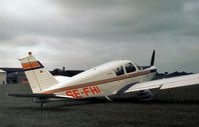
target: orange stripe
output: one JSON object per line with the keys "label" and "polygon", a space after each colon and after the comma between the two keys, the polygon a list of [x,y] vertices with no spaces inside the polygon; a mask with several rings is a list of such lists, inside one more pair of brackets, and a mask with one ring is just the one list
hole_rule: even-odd
{"label": "orange stripe", "polygon": [[98,81],[90,83],[83,84],[75,86],[70,86],[72,87],[58,89],[45,92],[41,93],[44,94],[52,93],[57,92],[58,92],[66,90],[74,89],[77,88],[84,87],[92,85],[102,84],[102,83],[114,81],[121,80],[127,78],[134,77],[135,76],[139,76],[150,73],[150,71],[144,71],[146,72],[141,72],[139,73],[127,75],[115,78],[108,79],[100,81]]}
{"label": "orange stripe", "polygon": [[28,69],[32,67],[31,66],[30,64],[22,64],[22,68],[24,69]]}
{"label": "orange stripe", "polygon": [[22,64],[22,68],[26,70],[26,69],[37,68],[35,67],[40,67],[39,63],[37,62],[34,62],[30,63]]}

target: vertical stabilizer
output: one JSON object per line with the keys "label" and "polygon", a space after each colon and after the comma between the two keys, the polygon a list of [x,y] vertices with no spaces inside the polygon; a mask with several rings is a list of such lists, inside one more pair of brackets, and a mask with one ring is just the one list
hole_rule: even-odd
{"label": "vertical stabilizer", "polygon": [[47,69],[45,69],[43,65],[33,56],[32,57],[32,53],[30,51],[29,56],[19,59],[22,65],[22,67],[28,80],[31,87],[33,93],[39,93],[39,92],[48,88],[56,84],[57,84],[57,80],[53,77]]}

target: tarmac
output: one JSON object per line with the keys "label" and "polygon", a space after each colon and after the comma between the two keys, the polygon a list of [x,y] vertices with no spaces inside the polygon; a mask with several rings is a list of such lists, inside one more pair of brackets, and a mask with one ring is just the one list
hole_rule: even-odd
{"label": "tarmac", "polygon": [[95,99],[96,98],[79,101],[64,101],[48,103],[42,109],[38,103],[33,103],[31,98],[21,98],[11,97],[7,96],[7,92],[31,92],[30,88],[28,84],[9,84],[7,85],[0,85],[0,127],[146,127],[150,126],[166,127],[170,126],[185,127],[189,126],[192,127],[198,127],[199,123],[199,85],[192,86],[188,87],[171,89],[167,90],[153,90],[154,96],[154,100],[149,102],[140,102],[134,94],[127,94],[118,96],[112,96],[113,101],[110,102],[104,98]]}

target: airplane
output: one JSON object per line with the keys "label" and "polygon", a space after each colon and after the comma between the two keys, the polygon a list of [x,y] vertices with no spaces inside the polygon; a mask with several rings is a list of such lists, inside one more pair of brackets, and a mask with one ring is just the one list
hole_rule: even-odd
{"label": "airplane", "polygon": [[31,51],[27,57],[19,59],[20,62],[31,87],[32,93],[18,93],[12,92],[7,94],[10,96],[21,97],[28,97],[32,98],[33,102],[40,103],[42,108],[44,104],[52,101],[65,100],[77,100],[87,98],[104,97],[111,101],[110,96],[113,95],[118,95],[128,93],[136,93],[138,98],[145,101],[153,99],[153,95],[150,89],[166,89],[185,86],[194,85],[199,84],[199,73],[182,76],[171,78],[165,78],[156,80],[152,80],[156,77],[157,71],[156,67],[154,66],[155,54],[155,49],[152,54],[150,66],[140,66],[133,62],[129,60],[122,60],[112,61],[98,66],[87,70],[76,75],[72,77],[60,76],[54,76],[33,56]]}

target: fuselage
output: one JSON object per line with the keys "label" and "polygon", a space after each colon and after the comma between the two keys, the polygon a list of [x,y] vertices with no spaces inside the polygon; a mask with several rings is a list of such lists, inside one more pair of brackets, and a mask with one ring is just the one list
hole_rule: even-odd
{"label": "fuselage", "polygon": [[130,85],[132,85],[136,83],[143,82],[151,80],[155,77],[156,73],[156,69],[154,66],[143,68],[128,60],[117,60],[119,61],[114,61],[106,63],[83,72],[77,75],[70,78],[61,76],[62,77],[56,77],[57,81],[58,79],[58,84],[42,91],[39,93],[46,93],[44,94],[52,93],[58,96],[62,97],[66,96],[70,96],[74,98],[86,98],[90,97],[107,96],[119,93],[120,92]]}
{"label": "fuselage", "polygon": [[105,64],[98,66],[83,72],[75,76],[71,77],[67,77],[63,76],[55,77],[33,56],[30,51],[29,56],[19,59],[20,62],[31,87],[32,93],[8,93],[9,96],[24,97],[32,97],[34,102],[41,103],[41,108],[45,102],[46,103],[52,101],[68,100],[97,97],[103,96],[110,100],[111,100],[110,95],[129,93],[135,93],[139,99],[143,101],[147,101],[153,99],[153,95],[149,89],[157,89],[155,88],[164,89],[193,85],[199,84],[199,74],[194,74],[186,76],[171,78],[162,79],[151,81],[156,75],[157,71],[154,65],[155,53],[154,49],[151,59],[150,66],[139,66],[133,62],[128,60],[121,60],[109,62]]}

